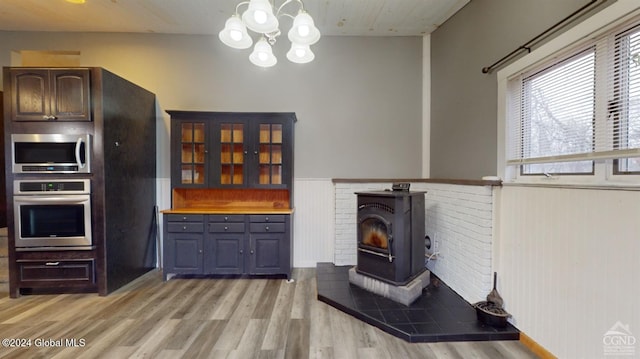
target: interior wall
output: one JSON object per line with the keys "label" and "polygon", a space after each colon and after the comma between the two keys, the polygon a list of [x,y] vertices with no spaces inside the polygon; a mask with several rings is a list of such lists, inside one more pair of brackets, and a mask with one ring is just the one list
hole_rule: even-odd
{"label": "interior wall", "polygon": [[[631,356],[636,357],[640,352],[636,339],[640,334],[640,312],[636,301],[640,294],[640,282],[636,279],[640,270],[638,233],[640,233],[640,191],[551,188],[506,186],[502,189],[500,239],[496,254],[500,257],[498,289],[505,302],[505,307],[513,316],[512,320],[516,327],[559,358],[604,358],[608,349],[615,350],[628,342]],[[620,335],[608,333],[609,329],[623,331]]]}
{"label": "interior wall", "polygon": [[[533,187],[505,184],[497,195],[492,265],[498,273],[498,289],[505,301],[505,308],[514,316],[509,320],[535,342],[560,358],[587,358],[608,356],[607,351],[620,349],[622,344],[629,343],[632,356],[638,354],[637,329],[640,324],[640,311],[635,303],[640,287],[633,276],[638,273],[638,231],[639,191],[610,188],[573,188]],[[438,31],[451,27],[445,32],[432,34],[432,59],[432,151],[441,144],[443,156],[432,156],[431,172],[455,176],[476,177],[495,171],[498,164],[496,145],[504,139],[497,139],[498,98],[496,72],[484,76],[480,69],[491,64],[589,1],[473,1]],[[464,48],[447,47],[444,38],[453,43],[456,37],[465,44]],[[442,84],[451,81],[458,84],[459,92],[442,89]],[[467,64],[455,64],[456,58],[464,55],[465,48],[469,53]],[[608,6],[612,4],[638,4],[632,0],[600,2]],[[458,78],[446,70],[445,62],[452,63],[451,71],[463,73]],[[469,47],[468,37],[479,43]],[[500,31],[502,35],[489,36],[488,32]]]}
{"label": "interior wall", "polygon": [[431,34],[431,92],[430,177],[435,178],[450,178],[479,179],[483,176],[496,175],[497,127],[497,81],[495,72],[484,74],[481,69],[492,64],[588,3],[588,0],[490,0],[473,0]]}
{"label": "interior wall", "polygon": [[282,38],[273,49],[280,62],[274,67],[267,69],[258,68],[248,61],[249,50],[234,50],[223,45],[215,36],[193,35],[8,32],[0,32],[0,66],[11,66],[11,51],[28,50],[51,51],[81,51],[81,65],[103,67],[155,93],[165,125],[160,127],[166,132],[159,134],[158,165],[159,177],[169,179],[168,118],[164,109],[228,111],[292,111],[298,116],[295,132],[295,178],[368,177],[397,177],[416,178],[421,174],[422,82],[422,37],[324,37],[312,48],[317,57],[313,63],[303,65],[290,63],[285,57],[288,41]]}

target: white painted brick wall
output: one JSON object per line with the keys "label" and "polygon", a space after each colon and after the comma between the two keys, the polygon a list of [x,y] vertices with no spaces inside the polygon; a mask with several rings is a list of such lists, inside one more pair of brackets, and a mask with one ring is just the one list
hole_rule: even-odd
{"label": "white painted brick wall", "polygon": [[[494,217],[493,212],[493,190],[491,186],[474,186],[432,183],[411,183],[411,190],[426,191],[426,204],[425,232],[431,239],[432,243],[438,241],[437,260],[428,261],[427,267],[467,301],[473,303],[484,299],[492,288],[492,238]],[[387,189],[391,187],[391,183],[335,183],[335,265],[356,265],[357,241],[356,235],[357,205],[355,192]]]}
{"label": "white painted brick wall", "polygon": [[335,239],[335,265],[355,265],[357,260],[357,198],[354,192],[380,190],[391,187],[391,183],[337,183],[335,186],[335,195],[336,201],[335,206],[335,212],[336,216],[335,223],[335,228],[336,232]]}

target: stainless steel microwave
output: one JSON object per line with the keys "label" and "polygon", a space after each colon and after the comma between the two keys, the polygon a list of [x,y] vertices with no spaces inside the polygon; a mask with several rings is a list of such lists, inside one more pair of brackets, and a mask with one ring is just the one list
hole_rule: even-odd
{"label": "stainless steel microwave", "polygon": [[78,135],[56,134],[12,134],[11,138],[12,160],[12,167],[13,173],[90,173],[91,135],[87,134]]}

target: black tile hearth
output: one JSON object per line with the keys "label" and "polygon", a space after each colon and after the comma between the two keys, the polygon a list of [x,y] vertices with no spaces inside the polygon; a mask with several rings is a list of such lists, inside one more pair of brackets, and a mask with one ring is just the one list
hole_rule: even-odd
{"label": "black tile hearth", "polygon": [[424,289],[422,295],[408,307],[404,305],[370,292],[354,285],[349,282],[348,271],[352,266],[336,266],[331,263],[318,263],[316,272],[317,277],[318,299],[336,308],[384,331],[409,342],[481,341],[498,340],[519,340],[519,331],[510,324],[503,328],[496,328],[480,323],[477,319],[475,309],[442,281],[437,287],[430,285]]}

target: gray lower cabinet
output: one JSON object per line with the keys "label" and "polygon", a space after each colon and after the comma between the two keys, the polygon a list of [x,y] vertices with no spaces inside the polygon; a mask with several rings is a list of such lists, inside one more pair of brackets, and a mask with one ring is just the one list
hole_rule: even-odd
{"label": "gray lower cabinet", "polygon": [[285,272],[290,270],[290,249],[287,232],[290,216],[286,215],[249,215],[249,242],[250,246],[249,271],[256,274],[270,274],[276,272]]}
{"label": "gray lower cabinet", "polygon": [[169,214],[165,216],[163,256],[164,260],[163,273],[165,281],[170,274],[243,274],[260,275],[283,274],[290,278],[291,272],[291,230],[290,215],[235,215]]}
{"label": "gray lower cabinet", "polygon": [[208,215],[208,231],[205,246],[206,260],[204,265],[205,273],[210,274],[243,274],[245,271],[245,230],[245,215]]}
{"label": "gray lower cabinet", "polygon": [[165,217],[164,230],[163,260],[164,274],[165,281],[167,277],[167,269],[170,269],[170,273],[177,274],[203,273],[203,251],[204,229],[204,215],[182,215],[170,214]]}

